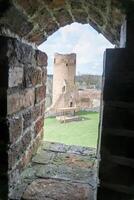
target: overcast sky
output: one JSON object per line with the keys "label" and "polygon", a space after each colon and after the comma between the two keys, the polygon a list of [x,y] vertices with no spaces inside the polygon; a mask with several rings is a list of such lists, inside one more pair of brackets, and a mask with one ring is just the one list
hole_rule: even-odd
{"label": "overcast sky", "polygon": [[66,27],[61,28],[53,34],[49,36],[47,40],[38,47],[41,50],[47,53],[48,57],[48,74],[53,74],[53,65],[54,55],[56,52],[65,54],[68,53],[76,53],[77,55],[77,66],[76,68],[77,74],[97,74],[101,75],[102,74],[103,64],[103,54],[106,48],[113,48],[114,46],[100,34],[97,33],[91,26],[87,24],[83,25],[78,23],[73,23],[73,24],[65,26]]}

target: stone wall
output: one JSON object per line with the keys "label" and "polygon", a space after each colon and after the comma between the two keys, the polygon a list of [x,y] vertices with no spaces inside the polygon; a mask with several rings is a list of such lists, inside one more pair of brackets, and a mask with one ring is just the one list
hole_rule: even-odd
{"label": "stone wall", "polygon": [[[0,125],[0,143],[3,147],[0,151],[0,168],[4,169],[0,174],[0,180],[3,176],[6,181],[7,179],[7,170],[9,175],[9,181],[10,193],[14,186],[20,179],[20,174],[24,167],[28,164],[31,157],[36,151],[38,147],[43,136],[44,117],[45,99],[46,88],[45,81],[46,83],[47,61],[47,55],[38,50],[33,49],[30,45],[23,43],[19,40],[7,37],[0,36]],[[7,182],[5,181],[4,187],[6,195],[7,193]],[[5,196],[1,199],[7,199]]]}
{"label": "stone wall", "polygon": [[11,0],[1,0],[1,6],[0,25],[10,29],[12,31],[18,35],[28,40],[37,44],[40,44],[47,39],[49,35],[53,33],[61,27],[74,22],[78,22],[84,24],[89,24],[95,29],[100,32],[114,44],[119,45],[119,40],[120,28],[124,16],[122,15],[128,6],[132,7],[131,5],[133,0],[126,1],[112,0],[77,0],[79,1],[73,0],[39,0],[29,1],[15,0],[17,1]]}

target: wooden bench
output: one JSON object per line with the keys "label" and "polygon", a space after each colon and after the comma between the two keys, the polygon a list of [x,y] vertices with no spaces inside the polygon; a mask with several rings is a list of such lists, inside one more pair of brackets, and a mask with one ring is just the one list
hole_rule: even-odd
{"label": "wooden bench", "polygon": [[80,110],[80,108],[78,107],[66,107],[62,108],[58,108],[56,109],[57,111],[55,112],[63,113],[63,116],[60,117],[64,118],[64,123],[66,118],[67,117],[65,117],[67,113],[72,112],[73,112],[74,117],[76,115],[74,114]]}

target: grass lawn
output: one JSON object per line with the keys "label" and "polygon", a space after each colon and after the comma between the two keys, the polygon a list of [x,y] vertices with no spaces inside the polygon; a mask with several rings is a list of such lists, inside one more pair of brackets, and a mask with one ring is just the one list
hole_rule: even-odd
{"label": "grass lawn", "polygon": [[58,122],[55,117],[49,117],[45,119],[44,139],[46,141],[58,142],[67,144],[72,145],[78,145],[83,146],[96,147],[97,143],[98,129],[99,117],[99,113],[91,112],[86,112],[82,111],[77,113],[78,114],[85,118],[85,120],[76,122],[62,123]]}

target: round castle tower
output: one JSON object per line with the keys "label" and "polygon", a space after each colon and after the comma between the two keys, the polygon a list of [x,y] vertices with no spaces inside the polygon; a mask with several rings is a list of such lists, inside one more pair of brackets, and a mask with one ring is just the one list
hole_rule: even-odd
{"label": "round castle tower", "polygon": [[[76,55],[75,53],[69,54],[60,54],[56,53],[55,55],[54,62],[53,82],[53,105],[59,100],[60,102],[60,97],[64,95],[65,94],[70,94],[72,93],[75,87],[75,83],[76,67]],[[67,106],[67,101],[65,104],[64,106]],[[69,105],[72,106],[74,105]],[[66,96],[67,98],[67,95]]]}

